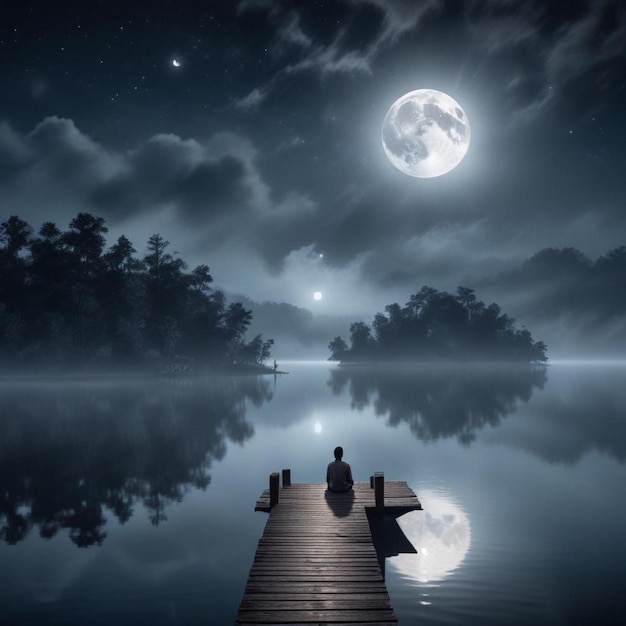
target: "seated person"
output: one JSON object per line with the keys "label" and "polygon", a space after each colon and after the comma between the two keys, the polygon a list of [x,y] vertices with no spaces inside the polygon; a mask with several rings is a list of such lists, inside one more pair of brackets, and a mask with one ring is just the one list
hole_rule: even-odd
{"label": "seated person", "polygon": [[350,464],[342,460],[343,454],[343,448],[339,446],[334,449],[335,460],[327,465],[327,475],[326,479],[329,490],[335,492],[344,492],[352,489],[354,482],[352,476]]}

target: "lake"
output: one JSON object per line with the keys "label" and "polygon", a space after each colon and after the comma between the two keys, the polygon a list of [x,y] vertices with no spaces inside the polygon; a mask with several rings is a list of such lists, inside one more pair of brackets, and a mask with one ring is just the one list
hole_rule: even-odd
{"label": "lake", "polygon": [[546,368],[470,366],[341,367],[326,363],[280,363],[289,375],[164,379],[0,380],[0,623],[60,625],[139,624],[233,624],[266,515],[253,510],[271,472],[290,467],[293,482],[322,482],[335,445],[342,445],[356,480],[367,480],[376,471],[384,471],[386,480],[407,480],[425,507],[398,520],[418,552],[386,559],[386,582],[400,624],[626,624],[626,497],[626,363],[555,363]]}

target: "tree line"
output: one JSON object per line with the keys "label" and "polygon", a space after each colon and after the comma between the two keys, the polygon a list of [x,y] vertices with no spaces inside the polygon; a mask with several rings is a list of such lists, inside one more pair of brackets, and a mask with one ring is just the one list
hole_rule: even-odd
{"label": "tree line", "polygon": [[503,313],[497,304],[486,305],[477,299],[473,289],[459,286],[455,295],[425,286],[417,293],[412,295],[404,307],[396,303],[387,305],[384,313],[377,313],[371,326],[362,321],[355,322],[350,325],[350,346],[338,335],[328,345],[331,354],[330,359],[343,362],[400,361],[465,361],[469,360],[531,362],[545,362],[547,347],[543,341],[535,342],[527,328],[516,329],[514,319]]}
{"label": "tree line", "polygon": [[147,253],[139,258],[131,241],[123,234],[107,249],[105,235],[108,231],[103,218],[80,212],[70,223],[67,231],[62,231],[52,222],[44,223],[36,235],[28,223],[14,215],[0,224],[0,365],[4,367],[158,365],[173,364],[179,369],[247,364],[262,365],[269,356],[274,341],[259,334],[247,341],[246,332],[252,320],[252,313],[239,302],[227,304],[223,293],[211,287],[213,280],[207,265],[199,265],[189,272],[185,262],[168,251],[169,242],[157,233],[147,240]]}

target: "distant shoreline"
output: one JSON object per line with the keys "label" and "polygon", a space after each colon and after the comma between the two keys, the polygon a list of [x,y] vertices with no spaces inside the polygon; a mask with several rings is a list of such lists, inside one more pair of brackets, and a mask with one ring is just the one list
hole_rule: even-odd
{"label": "distant shoreline", "polygon": [[479,360],[475,361],[445,360],[436,360],[432,361],[343,361],[335,362],[338,366],[345,367],[392,367],[437,366],[518,366],[547,367],[551,364],[548,362],[520,361],[493,361]]}
{"label": "distant shoreline", "polygon": [[117,380],[122,379],[186,378],[216,377],[223,376],[254,375],[281,375],[290,374],[288,372],[264,366],[248,365],[225,366],[207,367],[203,369],[186,371],[152,370],[145,368],[109,369],[54,370],[24,370],[17,372],[0,370],[0,381],[29,380],[82,380],[105,379]]}

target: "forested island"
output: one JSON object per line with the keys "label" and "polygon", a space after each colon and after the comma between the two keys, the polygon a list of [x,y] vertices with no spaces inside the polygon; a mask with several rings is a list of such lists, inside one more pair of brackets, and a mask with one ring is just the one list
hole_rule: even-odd
{"label": "forested island", "polygon": [[385,361],[495,361],[542,363],[547,361],[547,347],[543,341],[535,342],[527,328],[516,329],[514,319],[503,313],[497,304],[486,305],[477,299],[473,290],[466,287],[458,287],[456,295],[425,286],[417,293],[412,296],[403,308],[396,303],[385,306],[385,313],[377,313],[371,326],[362,321],[355,322],[350,325],[350,346],[338,335],[328,345],[331,355],[329,360],[358,363]]}
{"label": "forested island", "polygon": [[260,369],[269,356],[274,341],[259,334],[247,341],[246,333],[253,314],[238,302],[227,304],[223,293],[211,287],[213,280],[207,265],[200,265],[188,272],[186,262],[167,252],[169,242],[157,233],[147,240],[147,254],[138,258],[132,243],[123,234],[107,249],[105,235],[108,231],[104,219],[80,212],[63,232],[52,222],[44,223],[36,236],[29,224],[15,215],[0,224],[0,369],[7,371],[77,369],[136,368],[140,370],[189,372],[219,369]]}

